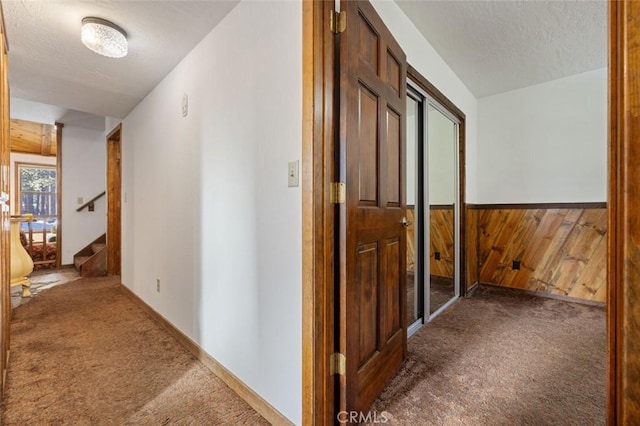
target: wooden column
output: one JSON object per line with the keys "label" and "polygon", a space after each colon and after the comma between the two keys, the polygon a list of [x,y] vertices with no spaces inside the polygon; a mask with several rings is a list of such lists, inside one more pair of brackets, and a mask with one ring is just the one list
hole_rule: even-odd
{"label": "wooden column", "polygon": [[640,166],[640,70],[640,1],[610,1],[609,6],[610,32],[609,63],[609,191],[608,288],[608,425],[623,425],[636,424],[640,418]]}

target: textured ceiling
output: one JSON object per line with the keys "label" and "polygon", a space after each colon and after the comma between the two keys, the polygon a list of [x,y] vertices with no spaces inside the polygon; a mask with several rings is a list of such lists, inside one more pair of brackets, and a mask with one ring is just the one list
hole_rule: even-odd
{"label": "textured ceiling", "polygon": [[[6,21],[9,46],[9,71],[12,98],[16,98],[58,106],[99,116],[125,117],[130,110],[208,33],[228,14],[239,1],[46,1],[4,0],[2,4]],[[95,16],[113,21],[128,33],[129,55],[121,59],[105,58],[90,51],[80,41],[81,19],[87,16]]]}
{"label": "textured ceiling", "polygon": [[412,1],[396,0],[403,11],[475,96],[479,98],[607,66],[607,1]]}
{"label": "textured ceiling", "polygon": [[102,131],[105,131],[105,117],[66,108],[58,106],[29,101],[17,98],[11,98],[10,113],[11,111],[11,118],[47,124],[63,123],[66,125]]}
{"label": "textured ceiling", "polygon": [[[29,104],[19,101],[24,100],[53,105],[45,115],[57,114],[54,120],[73,119],[94,129],[97,124],[96,116],[123,117],[236,5],[238,1],[50,1],[2,0],[10,46],[10,81],[12,93],[12,107],[29,114]],[[478,98],[606,66],[606,1],[407,1],[397,0],[399,5],[454,71]],[[96,16],[111,20],[126,30],[129,37],[129,55],[121,60],[104,58],[86,49],[79,40],[81,19],[86,16]]]}

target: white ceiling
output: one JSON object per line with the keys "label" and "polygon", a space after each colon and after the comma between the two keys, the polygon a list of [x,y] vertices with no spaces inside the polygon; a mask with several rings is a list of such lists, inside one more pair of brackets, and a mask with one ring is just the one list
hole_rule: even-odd
{"label": "white ceiling", "polygon": [[103,131],[105,130],[105,117],[96,115],[59,106],[39,103],[17,98],[11,98],[10,110],[12,119],[17,119],[41,123],[52,124],[58,122],[63,123],[68,126],[74,126],[89,129]]}
{"label": "white ceiling", "polygon": [[478,98],[600,68],[607,67],[607,4],[606,0],[596,1],[418,1],[396,0],[400,7],[469,89]]}
{"label": "white ceiling", "polygon": [[[28,115],[36,110],[23,100],[52,105],[43,115],[64,122],[63,116],[94,129],[99,117],[108,116],[122,118],[216,25],[225,17],[238,2],[214,0],[202,1],[52,1],[2,0],[10,48],[10,80],[13,110]],[[478,98],[606,66],[606,1],[396,1],[454,71]],[[111,59],[99,56],[83,46],[79,38],[81,19],[86,16],[96,16],[113,21],[128,32],[130,54],[122,59]]]}
{"label": "white ceiling", "polygon": [[[33,101],[100,116],[122,118],[165,77],[190,50],[228,14],[239,1],[53,1],[3,0],[3,7],[9,44],[9,71],[12,98]],[[121,59],[108,59],[87,49],[80,41],[81,19],[87,16],[94,16],[110,20],[124,29],[128,33],[129,55]]]}

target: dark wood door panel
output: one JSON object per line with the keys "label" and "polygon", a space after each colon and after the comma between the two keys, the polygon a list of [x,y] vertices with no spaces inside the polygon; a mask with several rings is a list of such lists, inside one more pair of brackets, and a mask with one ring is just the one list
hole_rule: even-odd
{"label": "dark wood door panel", "polygon": [[379,156],[377,116],[378,112],[378,97],[365,86],[359,84],[358,95],[358,113],[359,152],[359,181],[360,195],[359,199],[361,205],[377,206],[378,202],[378,160]]}
{"label": "dark wood door panel", "polygon": [[402,265],[401,256],[400,237],[388,239],[383,242],[383,253],[381,277],[383,281],[380,286],[380,291],[381,295],[379,308],[381,317],[381,329],[382,335],[379,344],[381,350],[388,344],[395,333],[402,328],[400,298],[401,300],[401,277]]}
{"label": "dark wood door panel", "polygon": [[359,246],[358,251],[356,273],[357,295],[359,315],[357,319],[359,340],[359,362],[358,367],[360,368],[374,356],[378,349],[378,306],[379,302],[378,293],[378,243],[370,243]]}
{"label": "dark wood door panel", "polygon": [[358,13],[358,21],[357,25],[359,38],[358,55],[360,60],[363,65],[368,65],[376,74],[379,67],[379,37],[376,31],[364,16],[360,13]]}
{"label": "dark wood door panel", "polygon": [[341,227],[340,238],[341,277],[340,286],[340,350],[346,355],[346,373],[341,382],[341,409],[366,411],[401,365],[406,355],[406,231],[402,224],[406,207],[405,190],[405,169],[406,57],[369,2],[343,2],[348,22],[346,31],[340,35],[340,126],[341,180],[345,181],[347,189],[346,202],[340,206]]}
{"label": "dark wood door panel", "polygon": [[401,148],[401,126],[400,119],[401,115],[387,106],[386,117],[387,133],[386,137],[387,151],[387,165],[386,170],[387,174],[386,178],[387,188],[387,207],[399,207],[401,199],[401,185],[402,179],[400,173],[402,160],[400,156]]}

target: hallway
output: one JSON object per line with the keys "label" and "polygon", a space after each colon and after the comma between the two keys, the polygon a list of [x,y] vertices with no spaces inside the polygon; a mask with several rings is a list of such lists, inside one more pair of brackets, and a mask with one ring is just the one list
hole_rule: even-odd
{"label": "hallway", "polygon": [[268,424],[217,377],[184,350],[166,330],[147,316],[113,278],[94,278],[78,280],[46,290],[28,303],[14,309],[11,327],[11,360],[8,371],[8,385],[2,408],[2,425],[66,424],[82,425],[127,424],[234,424]]}

